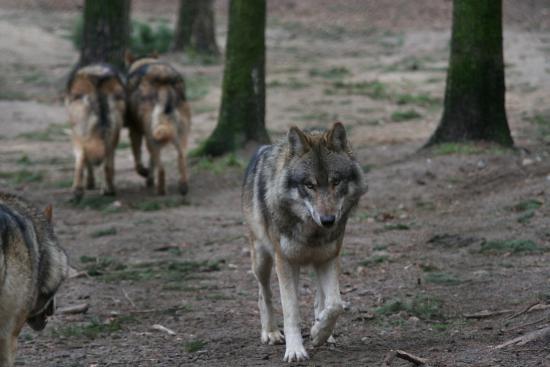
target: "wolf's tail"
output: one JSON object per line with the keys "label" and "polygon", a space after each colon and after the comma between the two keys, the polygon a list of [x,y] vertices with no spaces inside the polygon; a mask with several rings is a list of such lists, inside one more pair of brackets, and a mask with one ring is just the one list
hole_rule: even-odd
{"label": "wolf's tail", "polygon": [[158,92],[158,98],[153,110],[152,119],[152,134],[155,140],[159,142],[164,143],[175,139],[177,133],[175,123],[176,116],[175,97],[170,87],[166,86],[160,88]]}

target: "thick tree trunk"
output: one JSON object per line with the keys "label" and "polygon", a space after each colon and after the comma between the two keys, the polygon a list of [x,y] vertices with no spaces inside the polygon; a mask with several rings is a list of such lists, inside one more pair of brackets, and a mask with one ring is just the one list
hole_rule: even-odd
{"label": "thick tree trunk", "polygon": [[178,18],[174,38],[173,51],[185,51],[189,48],[201,54],[214,55],[219,55],[219,51],[215,36],[215,21],[213,7],[213,0],[180,0],[180,4]]}
{"label": "thick tree trunk", "polygon": [[107,0],[86,0],[84,7],[84,22],[83,39],[80,60],[77,66],[84,66],[92,63],[103,62],[109,63],[123,70],[124,65],[124,53],[128,44],[129,32],[129,22],[130,0],[119,0],[115,1]]}
{"label": "thick tree trunk", "polygon": [[438,127],[427,145],[448,142],[457,142],[483,140],[495,142],[509,146],[513,145],[505,110],[505,82],[502,39],[502,0],[453,0],[453,20],[450,61],[447,77],[443,116]]}
{"label": "thick tree trunk", "polygon": [[212,134],[199,150],[199,154],[214,155],[220,155],[244,146],[247,142],[268,143],[269,139],[265,126],[265,44],[266,0],[231,0],[229,12],[229,24],[224,75],[222,90],[222,99],[217,126]]}

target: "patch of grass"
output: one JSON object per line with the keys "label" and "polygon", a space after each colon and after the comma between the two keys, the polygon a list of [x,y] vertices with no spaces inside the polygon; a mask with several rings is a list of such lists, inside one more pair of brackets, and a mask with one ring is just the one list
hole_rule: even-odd
{"label": "patch of grass", "polygon": [[24,169],[19,171],[11,172],[0,172],[0,179],[5,179],[13,185],[18,185],[31,183],[42,182],[44,179],[44,173],[41,171],[33,171]]}
{"label": "patch of grass", "polygon": [[184,343],[184,348],[187,353],[193,353],[202,350],[207,344],[207,342],[203,340],[199,339],[195,340],[194,340]]}
{"label": "patch of grass", "polygon": [[27,166],[32,164],[31,160],[30,159],[27,154],[23,154],[16,162],[17,164]]}
{"label": "patch of grass", "polygon": [[314,112],[301,115],[295,118],[298,120],[305,121],[316,121],[322,123],[324,123],[338,120],[338,115],[336,114],[331,114],[326,112],[318,111],[319,112]]}
{"label": "patch of grass", "polygon": [[536,125],[538,134],[541,140],[545,143],[550,143],[550,111],[541,112],[537,113],[532,116],[527,118],[527,120]]}
{"label": "patch of grass", "polygon": [[285,82],[284,82],[277,80],[273,80],[267,83],[265,87],[272,88],[280,88],[299,89],[303,89],[309,86],[310,85],[306,83],[302,81],[301,81],[295,77],[291,77]]}
{"label": "patch of grass", "polygon": [[92,318],[89,322],[77,325],[70,325],[57,328],[53,330],[53,334],[58,337],[71,338],[80,338],[84,337],[90,339],[95,339],[103,335],[110,334],[123,330],[123,324],[135,322],[135,318],[131,316],[124,316],[122,317],[117,317],[104,322],[97,318]]}
{"label": "patch of grass", "polygon": [[375,81],[355,82],[346,82],[338,81],[333,83],[330,89],[325,89],[325,94],[328,95],[342,94],[349,95],[364,95],[376,100],[386,99],[390,97],[389,89],[386,84],[376,80]]}
{"label": "patch of grass", "polygon": [[72,201],[72,205],[77,208],[84,209],[91,209],[101,211],[106,213],[115,212],[119,210],[119,208],[116,208],[112,205],[116,198],[107,196],[84,196],[79,202]]}
{"label": "patch of grass", "polygon": [[543,249],[537,245],[534,241],[528,240],[494,240],[490,241],[482,242],[480,252],[483,253],[504,253],[521,254],[538,253],[543,252]]}
{"label": "patch of grass", "polygon": [[461,284],[463,281],[454,275],[443,272],[429,272],[424,279],[426,283],[451,286]]}
{"label": "patch of grass", "polygon": [[170,197],[149,199],[143,200],[132,204],[131,207],[138,210],[143,211],[155,211],[187,205],[190,205],[186,198],[178,196],[176,197]]}
{"label": "patch of grass", "polygon": [[413,109],[408,109],[410,110],[396,111],[391,114],[391,120],[395,122],[401,122],[416,119],[422,117],[422,115],[415,110]]}
{"label": "patch of grass", "polygon": [[46,129],[39,131],[32,131],[24,133],[18,135],[18,138],[22,138],[27,140],[36,141],[54,141],[59,139],[65,137],[65,129],[70,128],[65,124],[50,124]]}
{"label": "patch of grass", "polygon": [[216,261],[169,261],[149,262],[127,265],[111,257],[93,257],[83,256],[79,259],[84,266],[84,270],[91,276],[96,277],[105,282],[134,281],[148,281],[154,279],[162,280],[168,287],[185,279],[189,278],[192,274],[219,271],[224,260]]}
{"label": "patch of grass", "polygon": [[439,331],[445,331],[449,328],[449,324],[445,323],[434,323],[431,325],[434,330]]}
{"label": "patch of grass", "polygon": [[309,70],[309,77],[320,77],[326,79],[332,80],[337,79],[341,79],[352,74],[346,67],[332,67],[327,69],[323,69],[313,68]]}
{"label": "patch of grass", "polygon": [[108,236],[116,235],[117,233],[117,229],[114,227],[110,227],[108,228],[102,229],[95,231],[90,234],[90,237],[95,238],[103,237]]}
{"label": "patch of grass", "polygon": [[390,300],[383,305],[375,309],[375,313],[380,315],[387,316],[404,311],[423,320],[443,319],[442,305],[442,301],[437,298],[425,295],[417,295],[411,300],[407,301],[399,299]]}
{"label": "patch of grass", "polygon": [[371,266],[376,265],[389,261],[390,258],[389,255],[383,254],[379,254],[377,255],[373,255],[365,260],[361,261],[359,265],[366,266]]}
{"label": "patch of grass", "polygon": [[532,211],[540,208],[543,204],[542,202],[536,199],[528,199],[523,201],[522,201],[512,207],[512,211],[513,210],[517,212]]}
{"label": "patch of grass", "polygon": [[122,141],[120,142],[119,142],[116,149],[118,150],[122,150],[130,148],[131,146],[130,142],[126,141]]}
{"label": "patch of grass", "polygon": [[394,224],[386,224],[384,227],[385,230],[410,230],[410,226],[406,224],[402,223],[398,223]]}
{"label": "patch of grass", "polygon": [[10,90],[8,90],[3,87],[0,91],[0,100],[6,100],[10,101],[21,100],[26,100],[30,99],[30,96],[20,91]]}
{"label": "patch of grass", "polygon": [[58,188],[68,188],[72,187],[73,182],[72,179],[62,179],[54,182],[53,185],[54,186]]}
{"label": "patch of grass", "polygon": [[442,100],[439,98],[434,98],[427,94],[397,94],[394,98],[396,103],[399,105],[407,105],[411,104],[423,106],[433,106],[442,104]]}
{"label": "patch of grass", "polygon": [[210,171],[217,175],[222,173],[231,168],[245,168],[246,163],[234,153],[230,153],[221,158],[203,157],[194,165],[199,169],[202,170]]}
{"label": "patch of grass", "polygon": [[453,154],[470,155],[479,154],[484,151],[481,146],[469,143],[443,143],[437,145],[432,148],[434,154],[439,155],[449,155]]}

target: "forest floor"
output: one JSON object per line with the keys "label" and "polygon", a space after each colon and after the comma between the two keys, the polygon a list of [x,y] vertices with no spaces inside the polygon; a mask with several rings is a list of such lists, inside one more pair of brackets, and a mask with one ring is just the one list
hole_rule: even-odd
{"label": "forest floor", "polygon": [[[450,2],[421,1],[425,6],[400,1],[285,1],[271,3],[267,34],[267,127],[274,140],[283,137],[289,126],[326,127],[336,120],[344,121],[357,156],[367,172],[369,190],[349,224],[341,260],[341,290],[347,309],[336,325],[336,345],[311,348],[307,335],[313,316],[313,286],[308,272],[303,273],[300,289],[303,331],[311,360],[297,366],[382,366],[390,351],[400,349],[428,360],[430,366],[550,366],[549,337],[496,349],[497,345],[550,324],[550,56],[549,9],[539,0],[514,12],[505,7],[505,49],[508,118],[518,150],[509,150],[487,145],[449,145],[418,152],[440,120],[448,57]],[[249,249],[240,208],[240,185],[246,160],[244,153],[217,159],[191,159],[190,192],[184,199],[177,194],[175,153],[167,150],[163,156],[168,168],[169,195],[158,198],[134,172],[126,130],[116,154],[116,198],[102,198],[98,191],[87,192],[81,204],[70,203],[73,160],[62,94],[64,79],[78,56],[69,38],[77,14],[73,2],[46,2],[43,7],[25,8],[36,2],[1,0],[0,9],[0,185],[43,205],[53,203],[57,236],[69,255],[72,266],[87,275],[66,280],[58,295],[59,308],[87,303],[87,314],[56,314],[40,335],[26,327],[19,339],[17,366],[283,366],[284,345],[261,345],[256,282],[250,271]],[[175,65],[186,77],[193,113],[192,149],[208,136],[216,123],[223,64],[201,65],[188,62],[180,55],[170,54],[162,57]],[[135,16],[173,19],[174,10],[168,1],[136,1]],[[225,44],[226,2],[220,1],[218,12],[219,45]],[[279,325],[282,321],[277,282],[272,279]],[[395,358],[388,366],[410,366],[409,362]],[[175,336],[152,328],[159,324],[174,331]]]}

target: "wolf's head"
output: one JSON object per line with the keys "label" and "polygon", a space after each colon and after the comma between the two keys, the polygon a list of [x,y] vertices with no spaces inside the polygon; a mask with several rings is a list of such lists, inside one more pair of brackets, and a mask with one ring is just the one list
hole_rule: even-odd
{"label": "wolf's head", "polygon": [[305,133],[296,127],[292,127],[288,134],[288,153],[287,162],[288,166],[287,185],[292,202],[292,211],[304,220],[312,219],[317,225],[326,228],[330,228],[347,217],[349,213],[358,203],[360,196],[364,194],[367,188],[361,167],[354,158],[342,123],[336,122],[332,128],[323,133],[311,134]]}

